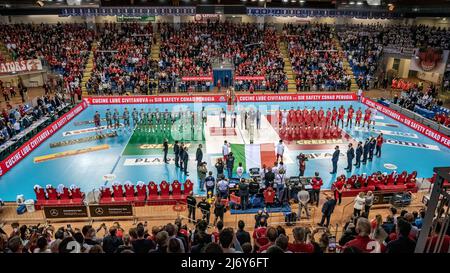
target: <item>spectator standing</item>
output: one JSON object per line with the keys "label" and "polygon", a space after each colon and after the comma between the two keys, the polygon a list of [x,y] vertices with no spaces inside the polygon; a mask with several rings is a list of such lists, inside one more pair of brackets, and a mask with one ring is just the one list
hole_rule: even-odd
{"label": "spectator standing", "polygon": [[206,225],[207,223],[209,226],[210,219],[210,212],[211,206],[206,200],[206,198],[203,198],[197,205],[198,209],[199,207],[202,213],[202,219],[206,221]]}
{"label": "spectator standing", "polygon": [[[330,196],[328,194],[326,197],[326,201],[323,205],[322,210],[322,218],[320,223],[318,223],[319,226],[323,226],[328,227],[330,222],[330,219],[336,205],[336,200]],[[325,222],[326,220],[326,224]]]}
{"label": "spectator standing", "polygon": [[225,206],[222,202],[222,200],[219,196],[216,200],[215,204],[214,213],[215,217],[214,221],[214,225],[216,224],[219,218],[220,218],[220,221],[224,222],[224,215],[226,211],[226,207]]}
{"label": "spectator standing", "polygon": [[109,230],[109,235],[105,236],[103,240],[103,251],[106,253],[115,253],[117,250],[123,243],[122,239],[120,238],[116,235],[117,231],[118,230],[114,227],[111,227]]}
{"label": "spectator standing", "polygon": [[364,208],[365,200],[364,192],[360,192],[356,197],[354,201],[354,210],[353,214],[355,217],[359,217],[361,213],[361,210]]}
{"label": "spectator standing", "polygon": [[312,199],[312,204],[313,206],[315,202],[316,204],[317,208],[319,204],[320,189],[323,184],[323,181],[321,177],[319,176],[319,172],[315,172],[315,175],[312,180],[312,194],[313,192]]}
{"label": "spectator standing", "polygon": [[405,220],[401,218],[399,218],[396,225],[396,230],[398,234],[398,235],[397,239],[389,242],[386,247],[386,253],[414,253],[416,245],[415,241],[409,238],[409,236],[411,229],[411,224]]}
{"label": "spectator standing", "polygon": [[195,197],[193,195],[193,191],[191,191],[188,196],[187,199],[188,213],[189,223],[191,223],[191,221],[195,222],[195,215],[197,202]]}
{"label": "spectator standing", "polygon": [[232,152],[230,152],[227,157],[226,160],[226,166],[229,180],[231,177],[232,179],[234,164],[234,160],[235,160]]}
{"label": "spectator standing", "polygon": [[248,185],[245,181],[242,177],[239,183],[239,193],[241,206],[241,210],[246,210],[248,205],[248,201],[249,193]]}
{"label": "spectator standing", "polygon": [[196,156],[197,166],[200,166],[202,163],[203,155],[202,148],[202,144],[199,144],[197,149],[196,152]]}
{"label": "spectator standing", "polygon": [[239,220],[238,225],[238,229],[236,233],[236,237],[240,244],[243,245],[246,243],[250,243],[250,233],[244,230],[245,226],[245,222],[241,220]]}
{"label": "spectator standing", "polygon": [[366,195],[365,196],[365,206],[364,208],[367,215],[369,215],[369,213],[374,201],[374,196],[372,191],[368,191]]}
{"label": "spectator standing", "polygon": [[310,217],[308,206],[308,204],[310,200],[310,196],[309,192],[305,190],[304,186],[302,186],[302,190],[297,193],[299,203],[298,204],[298,212],[297,214],[298,220],[301,220],[301,214],[303,209],[304,209],[308,220]]}

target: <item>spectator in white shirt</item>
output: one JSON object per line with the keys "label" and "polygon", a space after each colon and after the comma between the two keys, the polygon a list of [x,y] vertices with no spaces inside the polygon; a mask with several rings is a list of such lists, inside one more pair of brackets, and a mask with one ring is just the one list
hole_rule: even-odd
{"label": "spectator in white shirt", "polygon": [[227,141],[225,139],[224,144],[222,149],[222,153],[223,155],[225,161],[230,151],[229,146]]}

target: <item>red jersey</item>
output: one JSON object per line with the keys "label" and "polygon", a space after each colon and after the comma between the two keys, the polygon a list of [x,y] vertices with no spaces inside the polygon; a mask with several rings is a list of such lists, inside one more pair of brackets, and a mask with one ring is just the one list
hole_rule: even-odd
{"label": "red jersey", "polygon": [[382,136],[378,136],[376,140],[377,143],[375,144],[380,147],[381,147],[383,143],[384,140]]}
{"label": "red jersey", "polygon": [[364,237],[358,235],[356,238],[350,241],[345,244],[344,248],[350,247],[354,247],[365,253],[381,253],[381,247],[378,241],[372,239],[368,236],[364,236]]}
{"label": "red jersey", "polygon": [[338,113],[334,108],[332,111],[332,120],[335,121],[337,117]]}
{"label": "red jersey", "polygon": [[345,110],[342,106],[339,110],[339,117],[337,118],[342,119],[343,119],[345,112]]}
{"label": "red jersey", "polygon": [[[425,248],[425,251],[427,251],[429,246],[430,246],[429,251],[426,253],[434,253],[435,251],[436,245],[438,241],[438,237],[436,235],[428,238],[427,241]],[[450,244],[450,236],[448,235],[444,235],[443,242],[442,240],[441,248],[436,251],[438,253],[448,253]],[[431,242],[431,246],[430,244]]]}
{"label": "red jersey", "polygon": [[365,112],[364,120],[367,121],[371,120],[370,119],[371,114],[371,110],[370,109],[366,109]]}
{"label": "red jersey", "polygon": [[319,177],[313,177],[312,182],[312,186],[313,190],[320,190],[322,185],[323,185],[323,182],[321,178]]}
{"label": "red jersey", "polygon": [[314,251],[314,246],[310,243],[289,243],[288,246],[288,250],[294,253],[313,253]]}
{"label": "red jersey", "polygon": [[362,111],[360,110],[359,109],[356,113],[356,120],[359,121],[361,120],[362,116]]}
{"label": "red jersey", "polygon": [[351,119],[353,118],[354,109],[353,108],[349,108],[348,111],[348,117],[346,118]]}

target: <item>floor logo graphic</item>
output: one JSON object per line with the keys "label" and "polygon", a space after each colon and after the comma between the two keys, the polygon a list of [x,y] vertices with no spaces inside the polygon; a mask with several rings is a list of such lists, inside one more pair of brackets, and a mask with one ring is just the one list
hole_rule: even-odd
{"label": "floor logo graphic", "polygon": [[438,146],[437,145],[433,145],[420,143],[405,141],[396,140],[392,139],[388,139],[384,142],[387,144],[402,146],[406,147],[419,148],[438,151],[440,150]]}

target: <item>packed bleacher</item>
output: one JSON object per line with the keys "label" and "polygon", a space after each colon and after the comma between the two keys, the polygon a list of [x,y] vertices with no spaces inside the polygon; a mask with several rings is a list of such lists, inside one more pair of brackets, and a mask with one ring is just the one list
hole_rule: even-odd
{"label": "packed bleacher", "polygon": [[81,82],[84,70],[91,48],[92,41],[94,40],[94,30],[88,28],[87,24],[61,24],[59,23],[54,25],[50,24],[4,24],[0,25],[0,37],[14,60],[39,59],[53,71],[64,76],[64,86],[69,90],[81,89]]}
{"label": "packed bleacher", "polygon": [[152,24],[124,23],[120,24],[110,23],[107,23],[97,26],[97,45],[94,55],[94,67],[90,78],[86,84],[86,88],[90,94],[117,94],[121,95],[128,92],[133,93],[148,94],[152,94],[156,88],[156,83],[152,82],[157,71],[157,65],[156,61],[151,60],[151,47],[153,39],[153,28]]}
{"label": "packed bleacher", "polygon": [[307,24],[299,25],[287,24],[283,26],[283,34],[284,38],[288,44],[289,55],[296,78],[297,91],[307,91],[326,90],[330,91],[339,90],[349,90],[350,86],[350,78],[345,72],[343,65],[343,57],[337,49],[333,39],[333,29],[331,25],[321,24]]}
{"label": "packed bleacher", "polygon": [[[265,80],[239,80],[235,82],[235,90],[263,90],[278,91],[287,90],[286,77],[283,71],[284,63],[277,46],[276,31],[268,26],[260,30],[255,24],[236,24],[228,22],[210,22],[206,23],[182,23],[178,30],[171,24],[161,24],[160,68],[161,72],[160,81],[167,82],[172,85],[179,83],[181,91],[187,91],[190,87],[197,91],[206,91],[211,89],[211,83],[207,81],[183,81],[181,77],[212,77],[212,60],[230,59],[235,69],[235,76],[263,76]],[[231,86],[231,81],[220,83],[226,87]]]}

